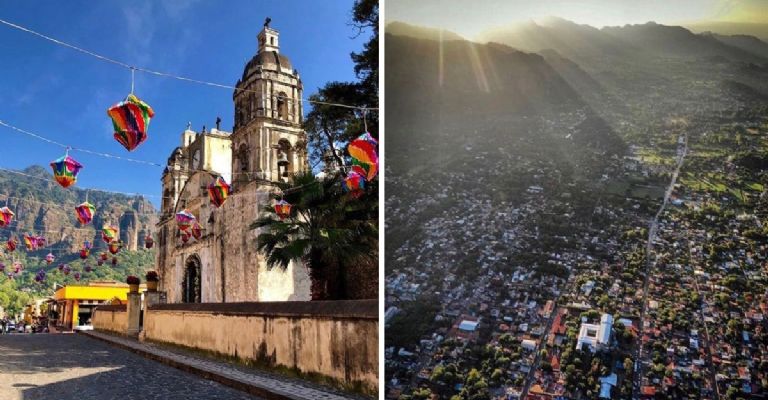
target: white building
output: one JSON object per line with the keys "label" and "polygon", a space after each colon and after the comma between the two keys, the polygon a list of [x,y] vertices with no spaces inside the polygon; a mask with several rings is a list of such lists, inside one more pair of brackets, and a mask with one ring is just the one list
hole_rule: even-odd
{"label": "white building", "polygon": [[581,351],[585,345],[593,352],[597,351],[609,346],[610,342],[612,325],[613,325],[613,317],[608,314],[603,314],[599,325],[593,324],[582,323],[579,334],[576,348]]}

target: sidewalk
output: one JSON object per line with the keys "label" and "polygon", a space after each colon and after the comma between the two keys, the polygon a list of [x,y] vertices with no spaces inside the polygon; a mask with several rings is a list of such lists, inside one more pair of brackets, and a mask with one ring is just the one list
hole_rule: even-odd
{"label": "sidewalk", "polygon": [[101,340],[159,362],[202,377],[266,399],[284,400],[289,399],[293,400],[316,399],[339,400],[362,399],[365,397],[344,394],[310,384],[306,384],[298,379],[284,378],[223,362],[173,351],[157,345],[138,341],[134,339],[92,331],[84,331],[80,333],[92,338]]}

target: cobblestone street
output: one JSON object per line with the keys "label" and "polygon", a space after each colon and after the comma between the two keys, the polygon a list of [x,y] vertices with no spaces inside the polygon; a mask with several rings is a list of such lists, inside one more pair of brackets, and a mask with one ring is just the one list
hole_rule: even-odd
{"label": "cobblestone street", "polygon": [[0,335],[0,400],[52,400],[163,399],[258,399],[250,395],[145,358],[94,339],[77,334],[46,334],[18,335]]}

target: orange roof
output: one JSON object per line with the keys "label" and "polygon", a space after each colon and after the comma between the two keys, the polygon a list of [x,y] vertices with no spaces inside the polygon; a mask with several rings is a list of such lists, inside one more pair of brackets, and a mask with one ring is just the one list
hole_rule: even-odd
{"label": "orange roof", "polygon": [[643,395],[650,396],[654,396],[656,393],[656,388],[653,386],[643,386],[641,389],[642,396]]}
{"label": "orange roof", "polygon": [[554,370],[559,371],[560,369],[560,365],[558,357],[555,355],[553,355],[550,363],[553,369]]}

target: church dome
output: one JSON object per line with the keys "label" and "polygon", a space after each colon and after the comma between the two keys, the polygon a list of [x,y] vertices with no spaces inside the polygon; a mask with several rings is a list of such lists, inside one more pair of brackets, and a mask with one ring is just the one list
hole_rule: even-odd
{"label": "church dome", "polygon": [[260,68],[266,70],[278,71],[293,74],[293,69],[292,64],[288,57],[275,51],[261,51],[251,59],[245,67],[241,81],[246,81],[246,79]]}

